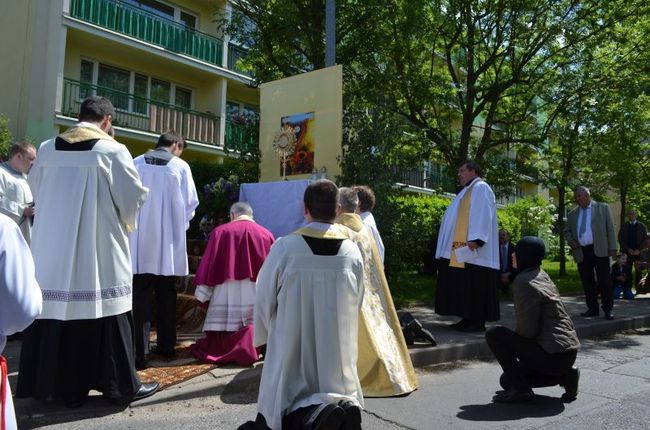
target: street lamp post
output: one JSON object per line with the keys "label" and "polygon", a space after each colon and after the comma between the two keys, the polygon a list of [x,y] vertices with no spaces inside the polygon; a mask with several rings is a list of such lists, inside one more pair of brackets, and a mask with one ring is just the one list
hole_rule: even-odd
{"label": "street lamp post", "polygon": [[335,65],[335,50],[336,38],[335,15],[335,0],[326,0],[326,21],[325,25],[326,29],[326,33],[325,66],[328,67]]}

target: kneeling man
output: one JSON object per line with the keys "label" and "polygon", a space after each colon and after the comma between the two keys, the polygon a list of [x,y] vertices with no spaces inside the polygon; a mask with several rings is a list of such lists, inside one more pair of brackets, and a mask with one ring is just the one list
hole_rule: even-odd
{"label": "kneeling man", "polygon": [[486,332],[486,341],[504,371],[501,380],[502,389],[493,398],[493,402],[516,403],[534,400],[533,387],[561,385],[566,391],[562,396],[563,400],[569,402],[576,399],[578,387],[579,370],[573,367],[580,344],[572,321],[566,312],[557,288],[548,275],[540,266],[545,254],[545,246],[543,241],[536,237],[529,236],[521,239],[516,245],[512,263],[518,273],[513,282],[513,296],[517,323],[516,332],[502,326],[495,326]]}
{"label": "kneeling man", "polygon": [[255,315],[255,346],[268,345],[263,369],[258,400],[258,418],[255,427],[247,428],[295,429],[338,428],[345,423],[345,429],[361,429],[360,408],[363,404],[362,392],[357,371],[358,317],[363,298],[363,262],[359,249],[334,222],[338,199],[338,189],[332,181],[320,180],[309,184],[304,195],[305,215],[308,225],[277,241],[272,248],[258,276]]}
{"label": "kneeling man", "polygon": [[211,232],[208,244],[198,269],[194,282],[197,286],[195,296],[206,310],[206,317],[203,329],[207,335],[190,347],[191,354],[205,362],[216,364],[235,363],[242,366],[250,365],[257,361],[259,356],[253,345],[253,313],[255,301],[256,280],[260,269],[269,252],[274,240],[272,233],[253,221],[253,211],[248,203],[239,202],[232,205],[230,211],[231,222],[220,226]]}

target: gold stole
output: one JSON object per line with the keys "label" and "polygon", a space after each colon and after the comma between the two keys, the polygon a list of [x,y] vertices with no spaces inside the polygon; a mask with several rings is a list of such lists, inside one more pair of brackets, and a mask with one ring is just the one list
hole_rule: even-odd
{"label": "gold stole", "polygon": [[467,245],[467,238],[469,222],[469,215],[471,199],[471,194],[474,186],[477,180],[473,182],[460,200],[459,207],[454,232],[451,255],[450,256],[450,267],[463,268],[465,267],[465,263],[457,261],[454,250]]}

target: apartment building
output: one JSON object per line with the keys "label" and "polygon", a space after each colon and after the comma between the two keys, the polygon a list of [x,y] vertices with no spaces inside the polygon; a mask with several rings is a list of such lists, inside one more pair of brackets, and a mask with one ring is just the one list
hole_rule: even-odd
{"label": "apartment building", "polygon": [[0,31],[3,42],[0,46],[0,113],[9,118],[11,134],[17,138],[27,137],[35,142],[40,142],[74,125],[82,99],[91,95],[101,95],[110,99],[117,110],[113,122],[117,140],[127,145],[135,157],[152,147],[160,133],[173,129],[183,134],[190,144],[183,158],[215,160],[257,144],[257,137],[245,124],[256,119],[259,111],[259,90],[251,86],[251,79],[237,67],[237,61],[245,51],[222,34],[219,29],[218,17],[230,15],[230,4],[224,0],[0,0]]}

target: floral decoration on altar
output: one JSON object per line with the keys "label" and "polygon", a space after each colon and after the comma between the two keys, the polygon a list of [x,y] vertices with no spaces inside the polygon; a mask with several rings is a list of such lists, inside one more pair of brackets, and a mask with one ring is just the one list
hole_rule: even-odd
{"label": "floral decoration on altar", "polygon": [[221,224],[227,222],[230,208],[232,204],[238,201],[240,184],[239,179],[236,175],[230,175],[227,180],[222,177],[215,181],[204,185],[203,190],[203,199],[202,204],[207,207],[207,214],[211,215],[217,224]]}

